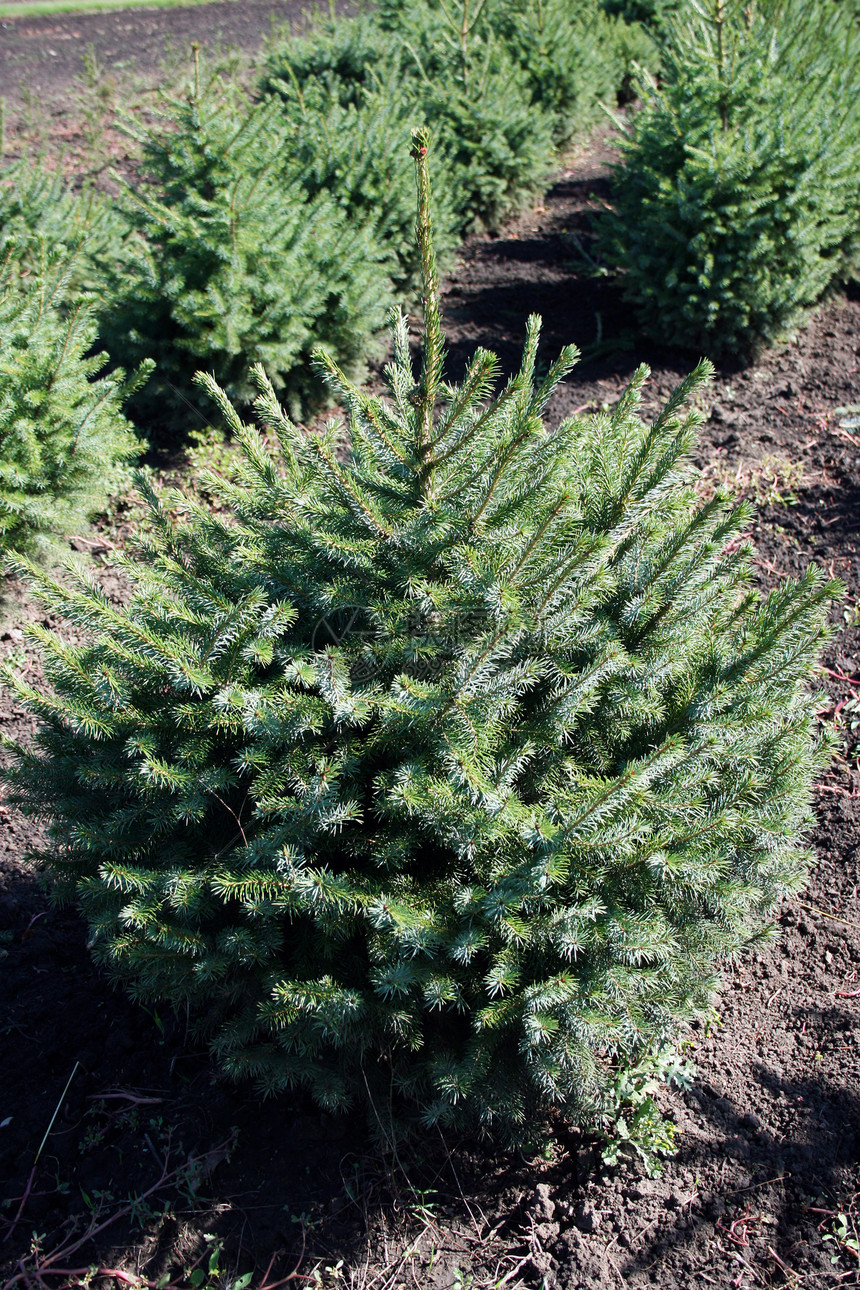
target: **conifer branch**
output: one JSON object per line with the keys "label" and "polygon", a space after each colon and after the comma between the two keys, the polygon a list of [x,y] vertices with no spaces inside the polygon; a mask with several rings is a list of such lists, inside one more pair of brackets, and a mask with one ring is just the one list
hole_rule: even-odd
{"label": "conifer branch", "polygon": [[442,334],[438,276],[432,234],[431,201],[428,161],[429,136],[425,128],[413,131],[411,154],[415,162],[418,203],[416,234],[421,256],[424,314],[422,371],[417,393],[419,484],[422,496],[429,498],[432,494],[431,477],[434,464],[431,457],[434,416],[444,360],[444,343]]}

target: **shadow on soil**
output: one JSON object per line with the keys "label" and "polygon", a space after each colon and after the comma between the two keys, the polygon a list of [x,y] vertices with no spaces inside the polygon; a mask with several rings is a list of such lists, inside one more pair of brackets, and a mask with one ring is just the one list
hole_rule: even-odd
{"label": "shadow on soil", "polygon": [[[625,1276],[642,1275],[667,1263],[676,1268],[701,1271],[717,1245],[722,1257],[714,1259],[714,1272],[728,1264],[766,1266],[778,1285],[798,1274],[798,1264],[812,1263],[826,1279],[814,1285],[832,1283],[824,1268],[837,1246],[824,1244],[824,1233],[832,1228],[836,1210],[845,1204],[844,1171],[856,1165],[860,1143],[860,1101],[843,1090],[814,1079],[787,1081],[765,1064],[755,1068],[755,1078],[774,1096],[807,1114],[794,1116],[798,1132],[782,1138],[765,1130],[755,1116],[741,1113],[734,1103],[706,1084],[688,1095],[688,1103],[707,1125],[706,1143],[683,1146],[673,1162],[673,1174],[687,1170],[694,1178],[686,1192],[657,1193],[660,1205],[668,1203],[676,1215],[672,1223],[661,1223],[659,1234],[649,1233],[648,1210],[639,1213],[646,1226],[619,1243],[629,1248],[617,1266]],[[826,1023],[837,1028],[854,1026],[849,1013],[834,1008]],[[840,1275],[833,1271],[833,1284],[858,1285]],[[730,1182],[721,1180],[721,1160],[729,1168]],[[632,1195],[640,1195],[634,1183]],[[710,1284],[729,1284],[721,1279]]]}

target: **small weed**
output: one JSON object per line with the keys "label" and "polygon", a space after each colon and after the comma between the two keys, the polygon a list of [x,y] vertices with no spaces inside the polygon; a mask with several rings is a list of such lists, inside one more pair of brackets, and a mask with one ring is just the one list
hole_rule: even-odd
{"label": "small weed", "polygon": [[707,1040],[714,1034],[724,1025],[721,1014],[715,1009],[711,1009],[706,1017],[704,1027],[704,1035]]}
{"label": "small weed", "polygon": [[605,1164],[614,1165],[631,1153],[640,1159],[651,1176],[658,1176],[663,1172],[660,1156],[675,1154],[678,1131],[676,1126],[664,1117],[655,1099],[660,1087],[667,1085],[690,1089],[695,1069],[673,1049],[668,1047],[645,1058],[635,1066],[623,1069],[618,1073],[613,1088],[614,1105],[608,1114],[603,1133],[607,1143],[601,1156]]}
{"label": "small weed", "polygon": [[84,118],[83,137],[91,174],[101,173],[111,162],[109,136],[118,98],[118,87],[114,76],[108,73],[99,60],[92,42],[83,54],[83,77],[78,92],[78,100]]}
{"label": "small weed", "polygon": [[435,1191],[431,1188],[421,1189],[410,1185],[411,1198],[410,1209],[413,1215],[423,1221],[431,1220],[434,1215],[434,1208],[438,1203],[438,1198]]}
{"label": "small weed", "polygon": [[[252,1279],[254,1273],[248,1272],[232,1280],[221,1263],[223,1251],[223,1243],[211,1234],[204,1233],[204,1241],[210,1246],[208,1260],[184,1273],[182,1278],[195,1290],[246,1290]],[[163,1290],[169,1285],[170,1277],[162,1278],[164,1285]]]}
{"label": "small weed", "polygon": [[846,629],[852,629],[857,627],[860,623],[860,604],[846,596],[846,602],[843,607],[842,614],[843,619]]}
{"label": "small weed", "polygon": [[322,1223],[322,1219],[319,1214],[315,1215],[310,1212],[302,1211],[300,1214],[290,1213],[289,1217],[292,1224],[301,1227],[303,1233],[309,1233],[319,1229]]}
{"label": "small weed", "polygon": [[[835,1242],[841,1251],[848,1251],[860,1264],[860,1236],[858,1230],[856,1215],[852,1213],[839,1211],[835,1215],[832,1231],[826,1234],[824,1238],[827,1241]],[[830,1258],[833,1263],[838,1261],[839,1253]]]}
{"label": "small weed", "polygon": [[703,497],[710,499],[720,488],[738,497],[750,500],[758,507],[795,504],[797,500],[797,491],[803,483],[803,464],[768,452],[755,462],[740,462],[734,467],[721,460],[709,463],[702,471],[698,490]]}
{"label": "small weed", "polygon": [[844,1208],[833,1210],[821,1208],[813,1208],[811,1212],[823,1215],[823,1220],[819,1225],[819,1229],[829,1228],[823,1235],[823,1240],[834,1247],[831,1256],[831,1263],[835,1265],[846,1257],[853,1268],[860,1266],[860,1202],[860,1193],[855,1193]]}
{"label": "small weed", "polygon": [[344,1284],[344,1260],[340,1259],[336,1264],[313,1268],[311,1275],[311,1284],[316,1287],[338,1286]]}
{"label": "small weed", "polygon": [[166,1032],[164,1024],[156,1009],[151,1009],[140,1003],[140,1009],[149,1015],[160,1035],[159,1044],[163,1044],[166,1037]]}
{"label": "small weed", "polygon": [[106,1132],[106,1126],[89,1125],[84,1132],[78,1144],[78,1150],[81,1155],[86,1155],[101,1145],[104,1140]]}

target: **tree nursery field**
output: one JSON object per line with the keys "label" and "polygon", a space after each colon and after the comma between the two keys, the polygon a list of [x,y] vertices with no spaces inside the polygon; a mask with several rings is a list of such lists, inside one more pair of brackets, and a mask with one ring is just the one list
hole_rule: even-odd
{"label": "tree nursery field", "polygon": [[[0,1273],[4,1290],[277,1290],[589,1290],[860,1286],[860,55],[856,7],[819,0],[568,5],[560,0],[386,0],[310,21],[287,3],[13,21],[0,72],[7,107],[0,170],[0,551],[3,555],[0,838]],[[68,57],[44,58],[48,40],[70,32]]]}

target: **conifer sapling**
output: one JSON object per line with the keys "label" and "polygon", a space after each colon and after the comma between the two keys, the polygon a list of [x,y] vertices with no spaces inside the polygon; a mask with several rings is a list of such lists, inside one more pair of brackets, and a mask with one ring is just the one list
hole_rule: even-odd
{"label": "conifer sapling", "polygon": [[348,221],[323,191],[310,198],[275,103],[250,103],[245,88],[214,73],[202,80],[196,53],[193,76],[184,96],[162,98],[159,127],[131,125],[128,132],[142,145],[141,172],[135,188],[124,186],[125,214],[133,230],[120,260],[108,264],[108,288],[99,326],[112,354],[128,364],[152,357],[158,366],[135,412],[150,427],[199,428],[204,419],[192,379],[202,364],[239,400],[251,396],[247,372],[252,363],[261,363],[282,397],[299,404],[309,391],[311,353],[316,344],[325,342],[348,368],[367,356],[371,338],[383,326],[390,285],[380,251],[359,219]]}
{"label": "conifer sapling", "polygon": [[120,369],[104,374],[108,355],[93,351],[98,335],[92,307],[85,301],[72,308],[73,284],[80,282],[79,257],[36,240],[7,247],[5,264],[0,265],[0,552],[29,548],[75,531],[100,506],[144,448],[121,411],[125,400],[145,381],[152,364],[144,363],[128,381]]}
{"label": "conifer sapling", "polygon": [[355,388],[323,352],[317,366],[346,410],[347,423],[310,435],[291,423],[258,368],[260,432],[243,422],[211,378],[200,378],[227,416],[242,453],[234,476],[221,486],[233,516],[212,515],[190,499],[149,497],[156,536],[130,605],[118,609],[84,579],[69,589],[36,572],[44,600],[90,634],[79,648],[43,632],[49,694],[13,681],[43,725],[7,776],[16,803],[54,822],[41,859],[63,895],[81,902],[97,955],[140,997],[190,1007],[225,1071],[273,1091],[303,1085],[327,1108],[344,1108],[371,1093],[378,1107],[416,1105],[426,1124],[479,1126],[524,1142],[554,1107],[575,1123],[598,1119],[619,1067],[664,1041],[708,1003],[719,959],[765,934],[768,910],[803,881],[811,777],[824,752],[813,736],[815,703],[806,688],[835,588],[815,568],[764,596],[752,587],[745,509],[696,497],[688,456],[701,415],[688,404],[711,370],[702,362],[649,424],[639,414],[642,368],[612,411],[544,426],[546,402],[577,357],[571,346],[538,376],[538,319],[529,320],[521,370],[494,395],[499,362],[479,348],[459,385],[446,383],[424,134],[414,136],[426,305],[420,370],[413,366],[405,317],[395,316],[387,399]]}
{"label": "conifer sapling", "polygon": [[643,72],[636,87],[644,105],[626,126],[613,184],[613,210],[601,220],[605,257],[622,271],[627,298],[635,303],[642,326],[659,340],[689,348],[706,347],[715,357],[731,351],[746,355],[778,337],[835,281],[856,269],[860,220],[860,34],[854,13],[832,0],[789,0],[784,5],[742,0],[693,0],[664,22],[661,84]]}

